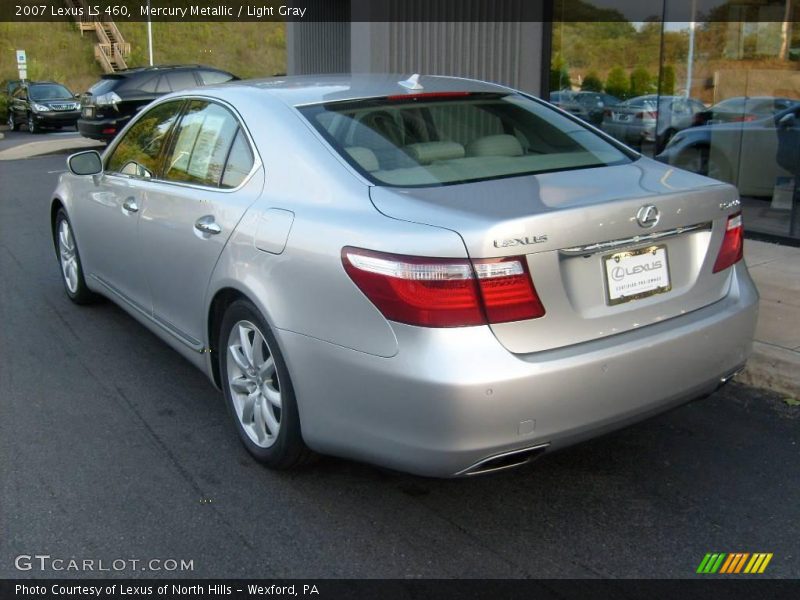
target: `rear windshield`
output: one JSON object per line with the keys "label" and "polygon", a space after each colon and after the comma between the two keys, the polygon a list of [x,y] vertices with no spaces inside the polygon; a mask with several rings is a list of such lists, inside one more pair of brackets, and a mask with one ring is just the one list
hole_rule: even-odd
{"label": "rear windshield", "polygon": [[581,125],[540,103],[520,95],[480,94],[447,95],[421,94],[413,97],[384,98],[332,103],[299,108],[301,113],[312,123],[338,152],[366,177],[378,185],[406,187],[443,185],[564,170],[623,164],[632,160],[622,150]]}

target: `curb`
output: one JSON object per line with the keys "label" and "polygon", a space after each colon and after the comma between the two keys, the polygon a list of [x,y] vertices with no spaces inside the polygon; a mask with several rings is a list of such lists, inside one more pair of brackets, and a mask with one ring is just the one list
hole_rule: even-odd
{"label": "curb", "polygon": [[736,381],[746,385],[770,390],[795,399],[800,399],[800,353],[790,350],[756,341],[753,346],[753,352],[747,363],[745,370],[736,377]]}
{"label": "curb", "polygon": [[15,160],[29,158],[48,154],[56,152],[64,152],[84,150],[103,147],[104,143],[86,138],[70,138],[72,139],[54,140],[47,140],[31,142],[27,143],[0,151],[0,160]]}

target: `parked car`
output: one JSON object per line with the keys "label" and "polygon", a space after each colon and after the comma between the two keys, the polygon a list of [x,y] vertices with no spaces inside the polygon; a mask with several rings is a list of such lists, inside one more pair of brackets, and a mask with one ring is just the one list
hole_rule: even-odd
{"label": "parked car", "polygon": [[758,118],[770,116],[788,108],[798,101],[787,98],[762,96],[763,97],[734,97],[726,99],[695,115],[693,125],[697,126],[701,125],[731,122],[745,122],[757,120]]}
{"label": "parked car", "polygon": [[549,96],[549,102],[554,105],[562,108],[565,103],[569,101],[575,96],[575,92],[566,89],[558,91],[551,92]]}
{"label": "parked car", "polygon": [[698,100],[681,96],[645,95],[626,100],[620,104],[605,109],[601,128],[614,137],[638,149],[644,142],[654,144],[658,153],[675,133],[691,126],[697,113],[705,109],[705,105]]}
{"label": "parked car", "polygon": [[112,299],[202,370],[223,391],[239,437],[252,455],[275,469],[296,466],[316,451],[431,476],[471,475],[518,466],[541,454],[635,421],[716,390],[743,366],[751,349],[758,296],[742,258],[741,216],[736,188],[641,157],[531,96],[494,84],[449,77],[356,75],[295,77],[239,83],[168,95],[142,110],[100,156],[95,150],[72,155],[53,195],[50,222],[66,294],[79,305],[100,294]]}
{"label": "parked car", "polygon": [[60,129],[64,127],[74,128],[80,114],[80,104],[75,95],[64,85],[56,82],[48,81],[34,81],[15,86],[9,100],[7,124],[12,131],[16,131],[24,124],[30,133],[37,133],[46,128]]}
{"label": "parked car", "polygon": [[574,94],[571,98],[567,99],[560,104],[561,108],[596,126],[600,126],[602,123],[606,107],[614,106],[620,104],[621,100],[614,96],[600,92],[582,91]]}
{"label": "parked car", "polygon": [[742,195],[755,196],[771,196],[779,177],[792,177],[791,173],[780,166],[776,158],[778,150],[778,123],[788,115],[799,119],[790,126],[796,128],[800,122],[800,102],[776,114],[751,121],[730,122],[689,128],[675,135],[662,153],[655,157],[660,161],[736,185]]}
{"label": "parked car", "polygon": [[79,131],[85,137],[106,141],[113,139],[136,113],[155,99],[168,93],[206,85],[222,83],[238,79],[235,75],[215,68],[199,65],[162,65],[159,66],[134,68],[103,75],[81,98],[82,112],[78,124]]}

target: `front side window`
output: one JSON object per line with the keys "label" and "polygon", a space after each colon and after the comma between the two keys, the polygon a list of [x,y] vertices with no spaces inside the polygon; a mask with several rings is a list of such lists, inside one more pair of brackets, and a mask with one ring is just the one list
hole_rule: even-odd
{"label": "front side window", "polygon": [[106,171],[144,178],[154,177],[157,173],[160,154],[169,132],[178,117],[183,101],[178,100],[160,104],[147,111],[124,135],[113,151],[106,164]]}
{"label": "front side window", "polygon": [[417,95],[331,103],[300,108],[301,112],[340,154],[366,177],[378,185],[401,186],[431,186],[572,169],[595,167],[630,162],[629,155],[578,123],[531,99],[515,94],[433,94]]}
{"label": "front side window", "polygon": [[177,129],[173,146],[166,161],[164,177],[168,180],[216,187],[220,184],[227,158],[238,129],[238,123],[235,117],[225,108],[217,104],[206,101],[194,100],[189,105]]}

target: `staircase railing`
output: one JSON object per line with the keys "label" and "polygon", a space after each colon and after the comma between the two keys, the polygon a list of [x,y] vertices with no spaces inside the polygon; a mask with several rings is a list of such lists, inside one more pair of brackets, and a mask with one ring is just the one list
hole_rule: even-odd
{"label": "staircase railing", "polygon": [[102,20],[89,16],[88,3],[84,0],[64,0],[69,8],[82,8],[83,17],[73,17],[80,32],[93,30],[97,37],[98,41],[95,45],[94,54],[96,60],[100,65],[105,73],[110,73],[127,68],[126,60],[131,54],[131,44],[125,41],[119,29],[113,20]]}

